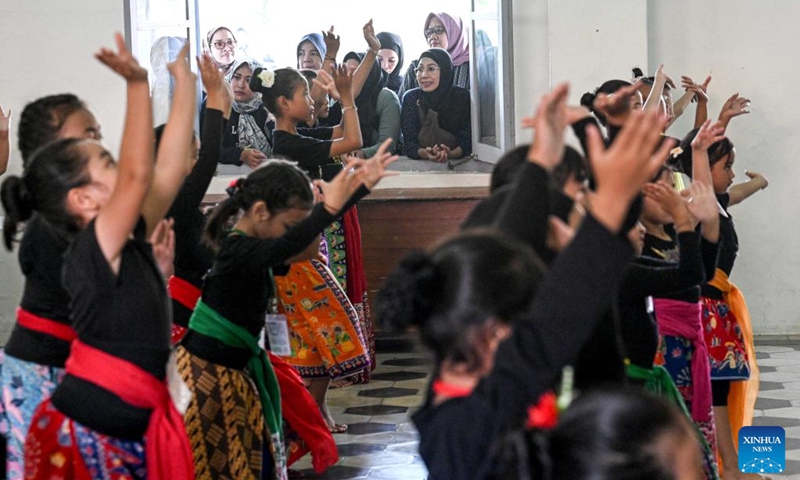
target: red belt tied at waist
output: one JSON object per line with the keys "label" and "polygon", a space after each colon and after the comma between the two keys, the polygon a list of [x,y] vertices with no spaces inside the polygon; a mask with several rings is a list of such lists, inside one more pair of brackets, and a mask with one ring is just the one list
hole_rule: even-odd
{"label": "red belt tied at waist", "polygon": [[76,331],[69,326],[51,319],[38,316],[19,307],[17,310],[17,323],[21,326],[27,329],[46,334],[67,342],[71,342],[77,338]]}
{"label": "red belt tied at waist", "polygon": [[92,383],[118,396],[125,402],[137,407],[153,410],[144,439],[148,478],[152,480],[193,480],[195,476],[192,452],[182,416],[173,404],[165,382],[158,379],[134,364],[87,345],[76,339],[72,345],[71,352],[66,364],[66,373]]}
{"label": "red belt tied at waist", "polygon": [[700,303],[693,303],[674,300],[656,298],[654,302],[658,328],[662,335],[682,337],[692,342],[694,349],[691,362],[692,380],[692,401],[691,416],[697,421],[710,421],[710,413],[712,404],[710,378],[710,368],[708,358],[708,352],[703,333]]}
{"label": "red belt tied at waist", "polygon": [[183,305],[190,310],[194,310],[198,300],[201,296],[201,289],[187,281],[173,275],[168,279],[168,290],[170,297]]}

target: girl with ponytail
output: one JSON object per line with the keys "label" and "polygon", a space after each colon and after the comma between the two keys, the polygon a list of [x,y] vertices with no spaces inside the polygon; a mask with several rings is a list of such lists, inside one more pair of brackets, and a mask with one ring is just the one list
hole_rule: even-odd
{"label": "girl with ponytail", "polygon": [[[607,151],[597,129],[588,129],[588,139],[597,188],[588,214],[570,244],[559,255],[547,275],[527,248],[485,233],[461,234],[430,251],[407,258],[387,279],[379,297],[377,316],[386,327],[404,328],[412,323],[418,326],[423,342],[435,352],[436,368],[426,402],[412,418],[420,433],[420,452],[432,479],[487,479],[494,465],[488,453],[491,445],[507,430],[521,428],[530,405],[554,385],[564,366],[574,361],[582,345],[589,339],[620,281],[633,250],[620,231],[631,203],[643,184],[654,174],[671,146],[667,143],[657,149],[658,133],[666,120],[634,111],[622,129],[616,142]],[[544,98],[534,121],[535,139],[518,182],[501,215],[501,221],[530,222],[536,213],[525,209],[535,193],[524,187],[542,175],[547,176],[562,158],[568,87],[562,84]]]}
{"label": "girl with ponytail", "polygon": [[[313,243],[327,225],[363,197],[386,174],[385,166],[393,160],[384,146],[376,156],[366,161],[354,159],[341,171],[329,182],[314,182],[322,191],[323,201],[316,203],[311,181],[295,164],[281,160],[270,160],[231,187],[231,196],[216,207],[206,226],[205,241],[217,251],[216,258],[204,281],[202,293],[189,322],[189,330],[177,349],[178,371],[193,395],[184,416],[184,421],[190,433],[198,479],[229,478],[246,479],[285,478],[287,462],[284,446],[280,390],[272,366],[258,340],[268,314],[277,319],[274,276],[286,273],[290,262]],[[225,442],[219,443],[215,432],[223,432]],[[210,405],[229,405],[211,410]],[[248,412],[243,419],[239,412]]]}
{"label": "girl with ponytail", "polygon": [[[343,65],[333,71],[333,77],[321,68],[314,83],[324,95],[326,91],[341,104],[342,122],[334,127],[298,128],[298,123],[308,124],[315,114],[314,99],[309,95],[316,89],[311,88],[301,73],[293,69],[286,68],[273,71],[256,69],[249,85],[253,91],[261,93],[265,106],[276,118],[273,152],[298,162],[299,166],[313,179],[329,180],[342,168],[341,157],[360,149],[363,145],[362,136],[355,99],[362,90],[380,48],[371,20],[363,28],[364,37],[370,49],[351,78]],[[327,248],[328,266],[357,313],[370,358],[375,358],[375,344],[371,318],[368,305],[366,277],[361,250],[361,231],[356,208],[350,208],[325,229],[323,240]],[[374,364],[346,381],[367,383]],[[321,385],[315,396],[325,412],[324,391]],[[328,416],[332,429],[339,431],[343,430]],[[397,139],[389,139],[387,145]]]}
{"label": "girl with ponytail", "polygon": [[[166,389],[170,318],[164,281],[145,236],[163,225],[162,221],[185,176],[194,115],[195,79],[186,62],[188,44],[170,68],[177,86],[172,112],[159,153],[158,168],[154,169],[152,116],[147,75],[127,50],[120,34],[116,38],[119,53],[103,48],[96,57],[127,80],[128,106],[119,165],[98,142],[82,139],[61,139],[39,148],[27,164],[22,178],[12,177],[3,182],[2,201],[12,222],[30,218],[33,213],[67,241],[72,241],[63,258],[63,283],[69,297],[70,315],[77,338],[72,340],[65,376],[50,399],[41,404],[31,420],[25,447],[26,478],[109,478],[105,465],[115,465],[114,471],[137,477],[186,479],[195,478],[185,430]],[[48,325],[47,321],[36,320],[35,325]],[[64,462],[50,461],[59,456]]]}

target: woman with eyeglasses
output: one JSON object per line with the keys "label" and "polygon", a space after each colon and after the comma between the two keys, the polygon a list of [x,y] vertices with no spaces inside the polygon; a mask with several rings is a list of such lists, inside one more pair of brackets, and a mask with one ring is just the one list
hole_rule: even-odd
{"label": "woman with eyeglasses", "polygon": [[231,30],[223,26],[219,26],[210,30],[204,40],[203,47],[205,51],[209,52],[218,68],[222,71],[223,75],[228,75],[235,61],[237,41]]}
{"label": "woman with eyeglasses", "polygon": [[410,90],[404,94],[401,111],[401,122],[404,141],[403,146],[403,154],[414,159],[430,160],[441,164],[451,159],[457,159],[471,154],[472,144],[470,91],[454,84],[455,69],[449,53],[441,48],[432,48],[422,53],[414,71],[419,87]]}
{"label": "woman with eyeglasses", "polygon": [[[460,17],[444,13],[430,13],[425,21],[424,36],[430,48],[440,48],[446,50],[451,57],[453,68],[453,84],[464,89],[470,89],[469,42],[468,25],[463,22]],[[415,73],[418,62],[413,61],[407,70],[403,84],[397,95],[402,99],[405,92],[418,87],[418,78]]]}

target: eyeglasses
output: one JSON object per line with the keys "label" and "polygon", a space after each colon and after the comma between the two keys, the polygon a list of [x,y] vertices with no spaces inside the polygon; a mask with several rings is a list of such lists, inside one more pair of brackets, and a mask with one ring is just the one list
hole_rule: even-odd
{"label": "eyeglasses", "polygon": [[425,36],[428,40],[431,36],[435,35],[439,36],[445,33],[446,31],[444,27],[440,26],[436,26],[428,29],[425,32]]}
{"label": "eyeglasses", "polygon": [[431,65],[426,68],[420,67],[417,68],[413,71],[415,72],[417,76],[421,76],[425,73],[426,73],[430,76],[431,76],[437,73],[440,69],[440,67]]}
{"label": "eyeglasses", "polygon": [[224,50],[226,46],[232,49],[238,44],[235,40],[229,40],[225,41],[219,40],[213,42],[213,46],[218,50]]}

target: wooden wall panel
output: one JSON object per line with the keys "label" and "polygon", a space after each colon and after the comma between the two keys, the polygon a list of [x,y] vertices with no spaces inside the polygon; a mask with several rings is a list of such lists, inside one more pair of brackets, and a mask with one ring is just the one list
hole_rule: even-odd
{"label": "wooden wall panel", "polygon": [[487,188],[470,188],[452,192],[437,198],[425,198],[424,193],[418,198],[414,198],[414,193],[407,191],[392,198],[390,191],[379,197],[369,196],[358,205],[358,211],[362,234],[362,248],[371,305],[374,305],[375,298],[386,277],[404,255],[415,249],[428,247],[448,236],[458,232],[458,227],[477,202],[486,194]]}

